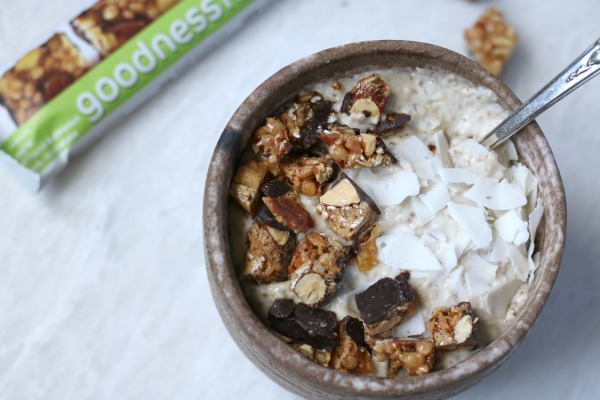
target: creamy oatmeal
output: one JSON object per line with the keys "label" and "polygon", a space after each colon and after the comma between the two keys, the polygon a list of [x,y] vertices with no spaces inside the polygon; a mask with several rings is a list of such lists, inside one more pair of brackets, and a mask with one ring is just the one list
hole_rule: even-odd
{"label": "creamy oatmeal", "polygon": [[[232,182],[229,227],[231,249],[245,295],[257,314],[297,350],[315,361],[335,369],[392,376],[404,368],[409,374],[419,374],[456,363],[495,338],[518,311],[536,268],[535,233],[544,209],[537,195],[537,178],[520,162],[512,141],[491,152],[477,142],[508,115],[493,92],[448,72],[430,68],[401,68],[377,71],[320,83],[308,89],[278,117],[268,118],[253,136],[252,147]],[[311,323],[328,328],[315,332]]]}

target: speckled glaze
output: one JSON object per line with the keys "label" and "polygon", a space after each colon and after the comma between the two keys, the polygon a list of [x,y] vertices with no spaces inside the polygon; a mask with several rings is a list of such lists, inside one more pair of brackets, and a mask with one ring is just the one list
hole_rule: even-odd
{"label": "speckled glaze", "polygon": [[436,66],[458,74],[477,84],[489,87],[499,96],[501,104],[509,110],[515,110],[521,103],[513,93],[494,76],[472,61],[447,49],[423,43],[403,41],[374,41],[357,43],[326,50],[300,60],[282,69],[257,88],[236,111],[221,136],[211,161],[206,183],[204,201],[204,232],[205,254],[212,293],[221,317],[234,340],[251,361],[277,383],[289,390],[308,398],[342,399],[350,397],[364,399],[387,398],[418,399],[442,399],[458,393],[475,384],[502,364],[517,348],[539,315],[548,297],[558,273],[564,245],[566,229],[566,209],[565,196],[560,174],[547,141],[536,123],[529,124],[514,140],[521,159],[539,179],[540,196],[546,210],[536,238],[536,248],[540,249],[541,259],[525,305],[511,324],[487,347],[455,366],[421,376],[391,378],[387,379],[342,373],[322,367],[296,352],[275,336],[253,313],[240,290],[230,256],[227,229],[227,191],[236,162],[251,135],[263,120],[307,85],[338,76],[398,66]]}

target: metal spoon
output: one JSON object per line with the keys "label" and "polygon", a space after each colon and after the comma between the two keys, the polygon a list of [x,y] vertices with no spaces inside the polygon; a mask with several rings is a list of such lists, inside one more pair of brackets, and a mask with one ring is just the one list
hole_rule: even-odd
{"label": "metal spoon", "polygon": [[588,81],[600,72],[600,39],[599,39],[562,72],[512,114],[503,121],[486,136],[480,140],[481,144],[489,149],[493,149],[516,133],[543,112],[574,90]]}

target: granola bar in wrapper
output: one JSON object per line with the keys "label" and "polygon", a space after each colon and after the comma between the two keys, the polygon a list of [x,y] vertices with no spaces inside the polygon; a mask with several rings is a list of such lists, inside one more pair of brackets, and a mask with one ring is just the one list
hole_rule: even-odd
{"label": "granola bar in wrapper", "polygon": [[76,17],[58,27],[56,31],[19,59],[0,69],[0,155],[12,171],[32,190],[37,191],[48,179],[61,171],[67,164],[69,159],[96,140],[111,126],[155,94],[161,86],[190,67],[201,57],[243,25],[246,19],[266,5],[269,0],[100,0],[89,8],[75,13]]}

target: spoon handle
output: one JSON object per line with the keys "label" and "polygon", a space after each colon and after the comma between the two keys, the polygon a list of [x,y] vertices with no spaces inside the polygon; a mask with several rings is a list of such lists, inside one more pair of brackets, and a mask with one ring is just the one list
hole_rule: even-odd
{"label": "spoon handle", "polygon": [[595,76],[600,72],[600,38],[593,44],[587,50],[556,77],[512,114],[502,122],[480,141],[482,145],[490,149],[494,148],[513,135],[547,109],[577,88]]}

